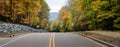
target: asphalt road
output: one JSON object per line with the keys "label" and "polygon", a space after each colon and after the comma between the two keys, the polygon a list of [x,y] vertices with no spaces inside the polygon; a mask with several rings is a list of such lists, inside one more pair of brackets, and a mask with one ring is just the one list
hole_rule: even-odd
{"label": "asphalt road", "polygon": [[0,47],[103,47],[101,46],[98,44],[96,44],[96,43],[85,38],[76,34],[70,33],[30,33],[28,34],[20,35],[6,40],[2,41],[0,41]]}

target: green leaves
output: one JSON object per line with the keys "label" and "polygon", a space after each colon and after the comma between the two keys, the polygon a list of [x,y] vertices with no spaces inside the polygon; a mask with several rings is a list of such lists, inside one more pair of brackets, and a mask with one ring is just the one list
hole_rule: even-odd
{"label": "green leaves", "polygon": [[114,27],[119,28],[120,28],[120,17],[118,17],[118,18],[114,20]]}
{"label": "green leaves", "polygon": [[[102,30],[100,29],[105,30],[119,30],[120,28],[120,13],[119,15],[120,11],[120,1],[118,0],[69,0],[69,5],[63,7],[60,11],[60,16],[61,16],[60,18],[64,17],[65,14],[63,13],[67,13],[67,12],[71,14],[69,15],[70,14],[66,14],[71,17],[70,19],[69,17],[67,20],[59,19],[62,21],[67,21],[65,22],[68,23],[70,22],[67,22],[68,21],[72,18],[73,19],[71,20],[74,26],[73,27],[74,29],[72,30],[100,30],[98,29]],[[68,26],[63,27],[64,28],[68,28],[70,25],[69,26],[67,25],[68,24],[63,23],[63,25],[66,25]]]}

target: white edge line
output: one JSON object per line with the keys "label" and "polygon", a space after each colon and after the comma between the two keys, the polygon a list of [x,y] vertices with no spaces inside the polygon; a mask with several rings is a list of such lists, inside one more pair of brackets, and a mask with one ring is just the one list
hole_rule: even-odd
{"label": "white edge line", "polygon": [[75,34],[80,36],[88,40],[89,41],[94,43],[103,47],[107,47],[107,46],[95,41],[89,38],[83,36],[79,34],[76,34],[75,32]]}
{"label": "white edge line", "polygon": [[2,47],[11,43],[15,41],[25,37],[29,35],[26,35],[21,37],[8,42],[0,46],[1,47]]}
{"label": "white edge line", "polygon": [[86,37],[83,37],[90,41],[103,47],[109,47],[107,46],[102,44],[93,40]]}

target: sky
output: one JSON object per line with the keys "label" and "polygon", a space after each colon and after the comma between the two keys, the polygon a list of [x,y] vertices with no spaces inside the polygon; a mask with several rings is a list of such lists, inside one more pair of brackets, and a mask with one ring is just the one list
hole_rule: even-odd
{"label": "sky", "polygon": [[46,1],[48,4],[51,10],[49,11],[52,12],[60,12],[58,11],[62,8],[61,7],[65,5],[67,0],[46,0]]}

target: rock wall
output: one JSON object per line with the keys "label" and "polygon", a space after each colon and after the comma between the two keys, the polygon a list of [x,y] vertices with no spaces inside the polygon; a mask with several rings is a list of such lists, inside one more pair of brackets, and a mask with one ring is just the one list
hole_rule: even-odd
{"label": "rock wall", "polygon": [[5,24],[7,23],[3,23],[1,24],[0,25],[0,32],[15,32],[13,31],[20,32],[25,32],[29,31],[36,32],[43,32],[44,30],[39,29],[35,29],[27,26],[15,24],[7,24],[9,23]]}

